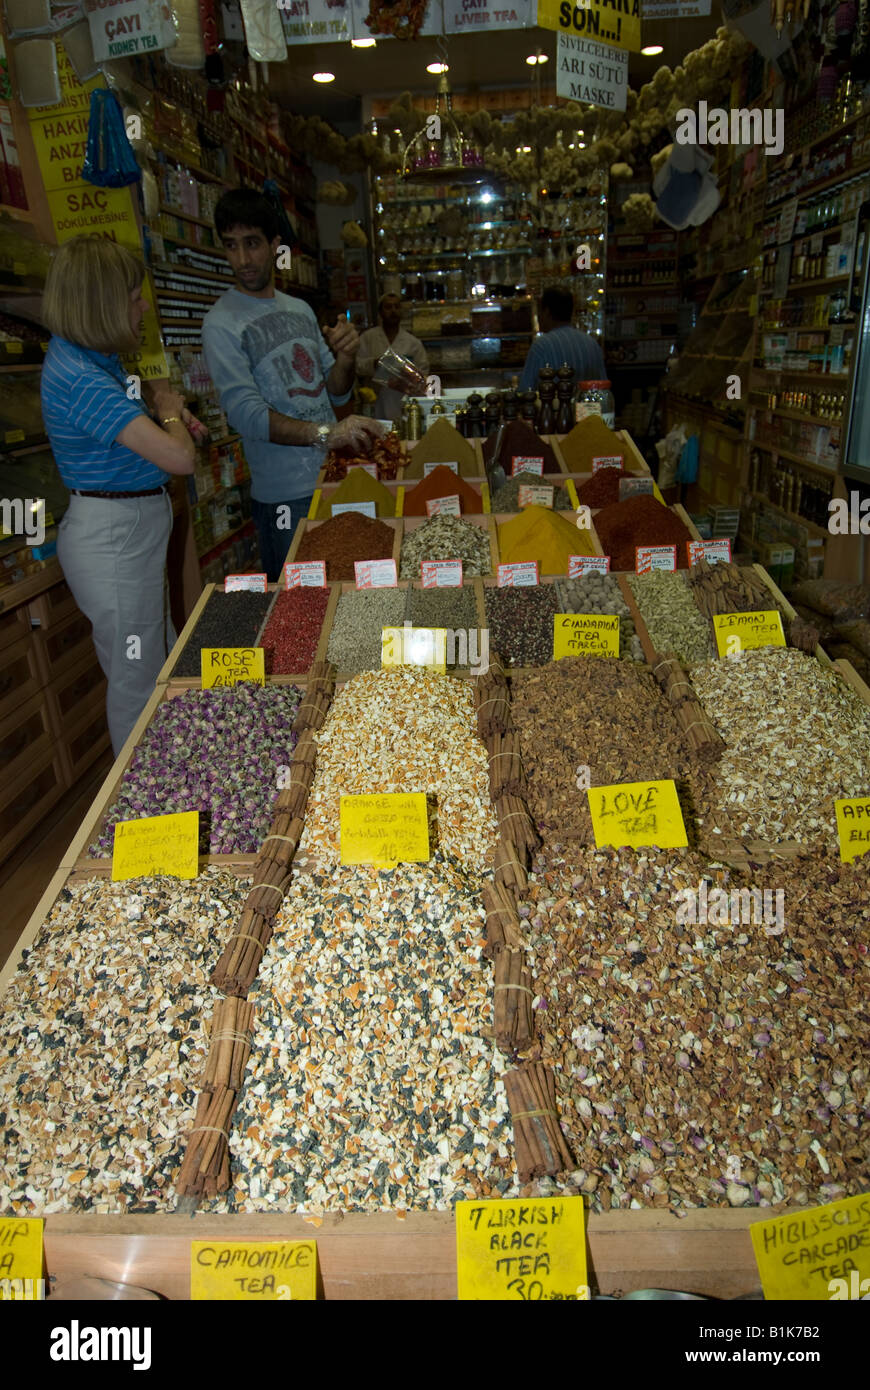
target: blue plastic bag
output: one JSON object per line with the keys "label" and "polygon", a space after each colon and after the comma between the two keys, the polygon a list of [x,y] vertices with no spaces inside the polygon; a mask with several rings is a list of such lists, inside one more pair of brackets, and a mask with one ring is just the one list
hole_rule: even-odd
{"label": "blue plastic bag", "polygon": [[677,479],[678,483],[686,485],[694,484],[697,480],[699,469],[699,439],[698,435],[692,435],[688,439],[681,452],[678,467]]}
{"label": "blue plastic bag", "polygon": [[141,179],[141,171],[126,133],[122,107],[115,93],[107,89],[97,89],[91,95],[85,158],[82,167],[82,178],[96,186],[116,188],[126,186]]}

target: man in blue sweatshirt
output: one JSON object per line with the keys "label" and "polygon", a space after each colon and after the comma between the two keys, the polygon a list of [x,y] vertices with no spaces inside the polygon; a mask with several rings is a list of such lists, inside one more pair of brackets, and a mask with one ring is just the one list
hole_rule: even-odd
{"label": "man in blue sweatshirt", "polygon": [[351,415],[337,423],[333,406],[347,403],[353,386],[358,339],[354,326],[343,320],[322,335],[310,305],[274,289],[274,268],[281,239],[277,213],[268,199],[253,189],[239,189],[224,193],[215,207],[215,225],[236,282],[210,309],[203,322],[203,345],[208,366],[230,426],[241,435],[252,478],[252,513],[259,537],[261,562],[270,582],[277,582],[298,521],[307,516],[317,477],[329,448],[348,446],[363,454],[383,431],[376,421]]}
{"label": "man in blue sweatshirt", "polygon": [[532,342],[519,383],[521,390],[536,390],[539,370],[546,365],[558,370],[565,362],[573,368],[575,388],[579,381],[605,379],[607,374],[601,348],[596,340],[572,325],[574,302],[571,293],[553,286],[545,289],[540,299],[538,316],[541,332]]}

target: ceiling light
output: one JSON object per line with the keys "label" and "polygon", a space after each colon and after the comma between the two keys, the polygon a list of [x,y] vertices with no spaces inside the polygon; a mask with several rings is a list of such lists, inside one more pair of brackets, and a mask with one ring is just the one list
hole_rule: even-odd
{"label": "ceiling light", "polygon": [[376,38],[362,38],[364,39],[351,40],[351,47],[356,48],[368,48],[376,46]]}
{"label": "ceiling light", "polygon": [[335,80],[335,74],[328,72],[317,72],[312,75],[314,81],[322,84],[329,83]]}
{"label": "ceiling light", "polygon": [[644,47],[640,51],[643,56],[657,56],[663,52],[663,45],[649,45]]}
{"label": "ceiling light", "polygon": [[439,75],[450,70],[447,63],[436,61],[427,65],[426,70],[429,74]]}
{"label": "ceiling light", "polygon": [[537,64],[545,64],[548,60],[548,56],[539,52],[535,54],[528,55],[525,61],[529,65],[533,66]]}

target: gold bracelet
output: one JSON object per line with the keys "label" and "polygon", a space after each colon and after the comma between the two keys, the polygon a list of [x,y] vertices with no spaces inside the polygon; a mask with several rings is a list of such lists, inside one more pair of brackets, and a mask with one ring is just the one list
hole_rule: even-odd
{"label": "gold bracelet", "polygon": [[161,424],[166,425],[170,423],[183,423],[180,416],[176,416],[163,418]]}

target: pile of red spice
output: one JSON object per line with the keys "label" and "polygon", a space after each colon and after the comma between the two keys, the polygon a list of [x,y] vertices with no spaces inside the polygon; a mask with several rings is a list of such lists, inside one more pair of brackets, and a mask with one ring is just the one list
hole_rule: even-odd
{"label": "pile of red spice", "polygon": [[321,587],[298,587],[279,592],[260,643],[264,650],[266,674],[303,674],[308,672],[313,662],[330,597],[330,589]]}
{"label": "pile of red spice", "polygon": [[345,477],[350,466],[356,464],[376,464],[378,481],[391,480],[396,479],[398,467],[404,462],[400,441],[395,433],[390,432],[374,441],[369,455],[360,454],[349,447],[331,450],[325,460],[323,482],[339,482]]}
{"label": "pile of red spice", "polygon": [[594,525],[605,554],[611,557],[611,571],[634,571],[636,562],[635,547],[650,545],[676,545],[677,568],[688,568],[686,543],[692,536],[677,515],[648,494],[629,498],[606,507],[595,514]]}
{"label": "pile of red spice", "polygon": [[618,468],[601,468],[582,484],[575,484],[579,504],[595,508],[604,508],[619,501],[619,490],[620,478],[625,475]]}
{"label": "pile of red spice", "polygon": [[508,477],[512,475],[512,461],[513,457],[534,458],[543,457],[543,473],[561,473],[560,468],[552,449],[524,420],[513,420],[508,423],[503,430],[497,458],[495,448],[498,437],[497,429],[485,439],[482,446],[484,462],[488,472],[499,463]]}
{"label": "pile of red spice", "polygon": [[474,488],[445,465],[440,465],[413,488],[405,491],[403,509],[403,514],[410,516],[427,516],[426,501],[456,495],[459,499],[461,513],[478,514],[482,512],[482,502],[480,494]]}
{"label": "pile of red spice", "polygon": [[392,558],[396,531],[384,523],[357,513],[348,512],[311,527],[302,537],[295,560],[301,562],[315,560],[325,560],[328,581],[354,580],[354,561]]}

